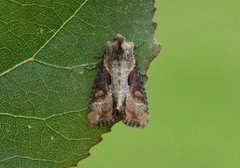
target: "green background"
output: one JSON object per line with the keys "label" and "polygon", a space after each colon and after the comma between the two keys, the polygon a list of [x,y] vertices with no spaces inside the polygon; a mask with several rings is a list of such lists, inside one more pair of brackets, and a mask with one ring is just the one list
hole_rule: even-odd
{"label": "green background", "polygon": [[111,133],[104,134],[102,142],[91,149],[91,156],[79,163],[79,167],[86,168],[112,167],[117,168],[144,168],[148,167],[153,168],[240,168],[240,162],[240,61],[240,0],[190,0],[174,1],[162,0],[157,2],[157,9],[154,20],[159,23],[156,32],[156,38],[162,45],[162,49],[160,55],[152,63],[148,72],[149,79],[146,88],[148,96],[150,111],[150,123],[144,130],[131,128],[126,126],[120,122],[113,127]]}

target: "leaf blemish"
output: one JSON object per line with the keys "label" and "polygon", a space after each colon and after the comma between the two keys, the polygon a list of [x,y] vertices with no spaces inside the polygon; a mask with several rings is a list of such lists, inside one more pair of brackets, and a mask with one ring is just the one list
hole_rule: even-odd
{"label": "leaf blemish", "polygon": [[43,34],[43,30],[44,32],[43,28],[40,28],[40,34]]}

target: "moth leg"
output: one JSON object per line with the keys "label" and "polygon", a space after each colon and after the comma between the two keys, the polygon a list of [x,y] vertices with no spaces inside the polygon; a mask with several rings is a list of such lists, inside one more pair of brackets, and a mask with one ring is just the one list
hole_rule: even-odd
{"label": "moth leg", "polygon": [[142,41],[141,43],[134,46],[134,49],[136,49],[140,47],[145,44],[145,41]]}
{"label": "moth leg", "polygon": [[134,67],[134,68],[131,72],[128,79],[129,88],[129,92],[126,97],[125,108],[124,114],[123,117],[123,122],[127,125],[134,127],[140,127],[142,128],[146,126],[149,120],[148,111],[148,105],[145,91],[143,83],[140,78],[140,74],[136,67]]}
{"label": "moth leg", "polygon": [[102,58],[102,55],[97,55],[93,56],[94,59],[98,59]]}

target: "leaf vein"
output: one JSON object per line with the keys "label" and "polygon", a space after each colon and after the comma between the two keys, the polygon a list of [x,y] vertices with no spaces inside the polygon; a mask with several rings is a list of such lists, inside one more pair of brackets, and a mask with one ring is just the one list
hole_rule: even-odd
{"label": "leaf vein", "polygon": [[34,62],[38,62],[37,63],[52,67],[60,69],[71,70],[72,69],[84,67],[93,67],[98,63],[92,62],[94,63],[81,64],[76,66],[68,67],[61,66],[48,63],[38,60],[34,59]]}
{"label": "leaf vein", "polygon": [[76,16],[76,15],[80,10],[88,1],[89,0],[85,0],[80,6],[73,14],[73,15],[68,18],[60,27],[45,43],[33,54],[33,56],[17,64],[5,71],[0,74],[0,77],[5,75],[13,70],[30,61],[33,61],[37,54],[48,44],[49,44],[50,41],[58,34],[69,21]]}
{"label": "leaf vein", "polygon": [[0,113],[0,115],[5,116],[9,116],[11,117],[18,118],[33,119],[40,120],[44,121],[50,119],[54,117],[61,116],[68,114],[75,113],[80,113],[85,110],[87,110],[87,108],[83,108],[83,109],[76,111],[69,111],[58,114],[54,114],[50,116],[46,117],[40,117],[28,116],[20,115],[5,113]]}
{"label": "leaf vein", "polygon": [[90,140],[90,138],[72,138],[66,137],[66,136],[62,134],[58,131],[45,122],[46,126],[51,130],[62,137],[63,138],[69,141],[77,141],[86,140]]}

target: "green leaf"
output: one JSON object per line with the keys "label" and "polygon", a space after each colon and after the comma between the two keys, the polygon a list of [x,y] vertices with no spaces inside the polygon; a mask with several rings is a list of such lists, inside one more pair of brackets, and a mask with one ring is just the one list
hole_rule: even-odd
{"label": "green leaf", "polygon": [[152,35],[157,25],[151,20],[155,9],[153,0],[80,0],[72,1],[62,0],[48,1],[26,0],[11,1],[3,0],[0,3],[0,167],[67,167],[74,166],[82,159],[89,155],[89,149],[95,144],[101,141],[101,134],[110,131],[109,127],[92,128],[87,123],[87,109],[93,83],[97,70],[99,59],[105,47],[106,42],[111,40],[118,33],[124,35],[128,41],[132,41],[137,45],[141,45],[136,50],[137,59],[142,73],[145,74],[150,62],[159,52],[159,46]]}

